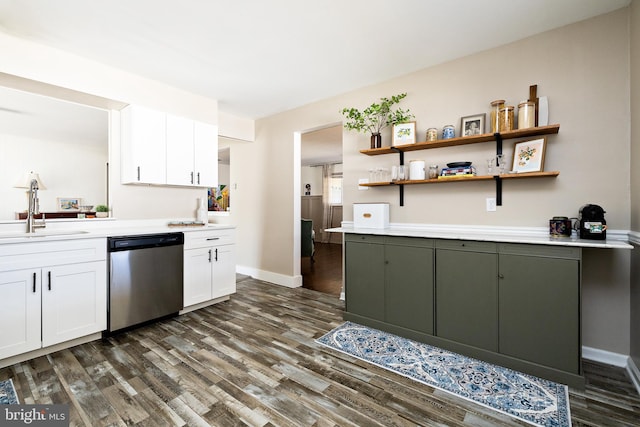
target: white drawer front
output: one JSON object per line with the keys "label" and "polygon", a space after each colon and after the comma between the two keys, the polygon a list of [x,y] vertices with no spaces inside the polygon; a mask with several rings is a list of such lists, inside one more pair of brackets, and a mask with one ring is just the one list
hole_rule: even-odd
{"label": "white drawer front", "polygon": [[7,244],[0,245],[0,271],[8,271],[29,268],[42,267],[85,262],[106,260],[106,252],[107,244],[105,238],[92,238],[88,239],[83,239],[59,241]]}
{"label": "white drawer front", "polygon": [[235,229],[222,229],[220,230],[207,230],[187,232],[184,233],[184,249],[189,249],[214,246],[215,245],[220,245],[235,244]]}

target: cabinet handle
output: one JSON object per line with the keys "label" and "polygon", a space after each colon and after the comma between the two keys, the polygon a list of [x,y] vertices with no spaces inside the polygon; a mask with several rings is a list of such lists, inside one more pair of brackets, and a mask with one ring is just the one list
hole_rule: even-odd
{"label": "cabinet handle", "polygon": [[219,237],[210,237],[212,238],[208,238],[205,240],[210,241],[218,240],[221,238]]}
{"label": "cabinet handle", "polygon": [[210,248],[208,252],[209,258],[208,256],[208,260],[211,264],[212,258],[212,251]]}
{"label": "cabinet handle", "polygon": [[194,173],[193,170],[190,174],[191,178],[190,179],[191,184],[194,184]]}
{"label": "cabinet handle", "polygon": [[217,263],[218,259],[218,248],[216,248],[215,251],[215,260]]}
{"label": "cabinet handle", "polygon": [[51,275],[51,271],[48,271],[48,290],[50,291],[52,287]]}
{"label": "cabinet handle", "polygon": [[37,275],[35,271],[33,274],[33,293],[36,293],[36,281]]}
{"label": "cabinet handle", "polygon": [[465,244],[463,243],[462,242],[461,247],[465,247]]}
{"label": "cabinet handle", "polygon": [[504,275],[501,273],[498,274],[499,279],[504,279]]}
{"label": "cabinet handle", "polygon": [[200,184],[200,172],[198,172],[197,175],[197,184]]}
{"label": "cabinet handle", "polygon": [[140,166],[138,166],[137,169],[137,181],[140,181]]}

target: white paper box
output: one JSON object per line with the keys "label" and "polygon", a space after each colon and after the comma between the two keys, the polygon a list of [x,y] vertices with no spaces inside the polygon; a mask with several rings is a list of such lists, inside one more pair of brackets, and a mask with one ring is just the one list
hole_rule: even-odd
{"label": "white paper box", "polygon": [[389,203],[354,203],[353,207],[354,209],[354,228],[370,228],[383,229],[389,227]]}

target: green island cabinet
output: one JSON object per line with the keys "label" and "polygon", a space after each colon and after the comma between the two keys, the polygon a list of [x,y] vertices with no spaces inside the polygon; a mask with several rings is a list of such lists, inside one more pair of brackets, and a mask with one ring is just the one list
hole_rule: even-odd
{"label": "green island cabinet", "polygon": [[346,310],[359,318],[366,318],[426,334],[433,334],[434,327],[433,296],[434,249],[432,240],[419,238],[354,234],[346,234],[345,239],[345,261],[349,267],[345,271],[345,280],[349,284],[345,289]]}
{"label": "green island cabinet", "polygon": [[517,370],[580,388],[584,387],[581,365],[580,314],[580,276],[581,248],[577,247],[448,239],[439,239],[345,233],[345,319]]}

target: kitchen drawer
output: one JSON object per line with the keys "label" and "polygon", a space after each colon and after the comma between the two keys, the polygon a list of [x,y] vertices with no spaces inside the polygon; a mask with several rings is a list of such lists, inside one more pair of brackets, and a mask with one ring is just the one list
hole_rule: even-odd
{"label": "kitchen drawer", "polygon": [[235,244],[235,229],[208,229],[206,230],[190,231],[184,233],[184,248],[185,250],[189,249],[222,245]]}
{"label": "kitchen drawer", "polygon": [[22,269],[47,267],[52,266],[106,260],[107,243],[105,238],[88,238],[62,241],[42,241],[0,245],[0,271],[9,271]]}
{"label": "kitchen drawer", "polygon": [[384,243],[387,244],[405,246],[412,247],[433,248],[435,240],[433,239],[418,237],[389,236],[385,236]]}
{"label": "kitchen drawer", "polygon": [[545,245],[519,244],[501,243],[497,245],[499,253],[504,254],[521,255],[542,257],[557,258],[581,260],[581,247],[569,247]]}
{"label": "kitchen drawer", "polygon": [[497,252],[497,244],[494,242],[490,242],[467,240],[436,240],[436,249],[446,249],[466,251],[485,252],[493,253]]}
{"label": "kitchen drawer", "polygon": [[371,243],[380,244],[384,243],[384,236],[380,235],[362,234],[351,233],[347,233],[344,237],[345,242],[352,242]]}

